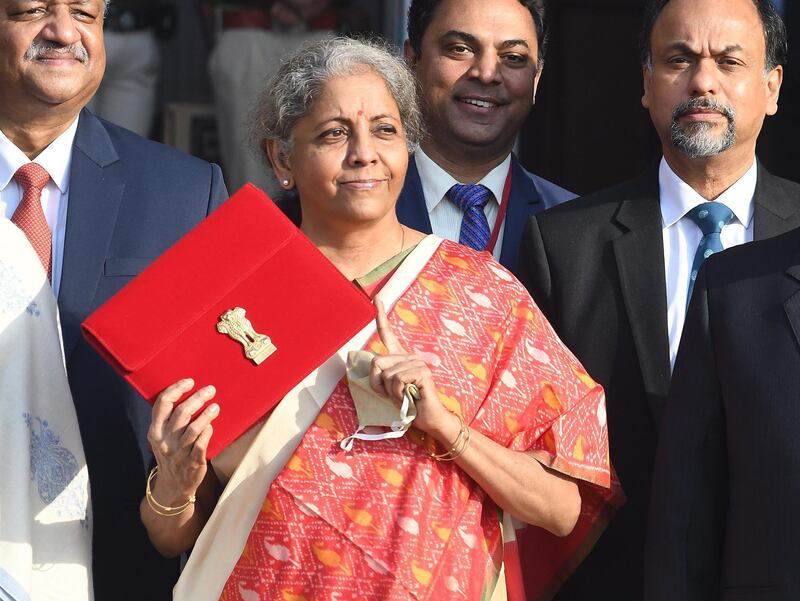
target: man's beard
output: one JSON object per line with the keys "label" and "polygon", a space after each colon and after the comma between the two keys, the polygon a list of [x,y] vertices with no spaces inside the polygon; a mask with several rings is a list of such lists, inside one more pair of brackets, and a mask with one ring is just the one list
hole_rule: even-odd
{"label": "man's beard", "polygon": [[[707,98],[693,98],[681,104],[674,110],[670,132],[671,143],[679,151],[691,158],[702,158],[714,156],[728,150],[734,143],[736,138],[735,117],[735,109],[729,106]],[[695,122],[685,125],[680,123],[679,118],[687,112],[694,109],[708,109],[717,111],[727,118],[727,128],[722,134],[716,135],[711,132],[716,124],[708,122]]]}

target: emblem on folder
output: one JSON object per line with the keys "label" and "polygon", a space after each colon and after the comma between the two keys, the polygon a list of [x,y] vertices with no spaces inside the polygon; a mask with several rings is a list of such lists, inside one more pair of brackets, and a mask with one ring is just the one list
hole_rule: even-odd
{"label": "emblem on folder", "polygon": [[236,307],[222,314],[216,327],[219,332],[228,336],[243,345],[245,356],[258,366],[278,349],[268,336],[256,332],[251,323],[246,317],[246,310],[240,307]]}

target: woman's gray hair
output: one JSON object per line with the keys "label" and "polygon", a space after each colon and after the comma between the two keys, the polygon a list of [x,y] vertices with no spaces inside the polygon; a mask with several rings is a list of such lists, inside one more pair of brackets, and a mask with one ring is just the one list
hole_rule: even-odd
{"label": "woman's gray hair", "polygon": [[374,39],[367,40],[344,37],[332,37],[323,40],[306,44],[286,59],[275,74],[268,82],[257,103],[252,121],[251,139],[260,148],[264,139],[278,139],[286,153],[291,149],[291,132],[297,122],[308,114],[312,102],[332,77],[372,72],[382,78],[397,104],[409,151],[413,151],[419,142],[422,130],[416,80],[404,62],[392,52],[391,47],[384,42]]}

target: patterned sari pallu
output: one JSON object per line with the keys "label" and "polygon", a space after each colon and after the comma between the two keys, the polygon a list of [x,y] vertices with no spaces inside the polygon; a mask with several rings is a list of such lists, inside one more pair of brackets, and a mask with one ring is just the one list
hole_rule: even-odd
{"label": "patterned sari pallu", "polygon": [[[432,446],[414,429],[400,439],[371,442],[357,441],[351,453],[342,452],[338,443],[359,426],[346,381],[341,379],[289,459],[270,485],[240,556],[222,591],[222,600],[369,600],[446,599],[489,600],[494,592],[503,559],[503,542],[498,508],[455,463],[434,461],[429,455]],[[478,431],[509,449],[528,452],[532,460],[590,483],[600,499],[610,481],[603,389],[591,380],[571,353],[563,346],[520,284],[489,257],[443,241],[396,301],[388,317],[404,347],[422,355],[431,368],[441,401]],[[604,514],[603,503],[594,503],[581,519],[595,522]],[[365,348],[381,355],[387,352],[374,333]],[[542,547],[548,566],[564,567],[551,554]]]}

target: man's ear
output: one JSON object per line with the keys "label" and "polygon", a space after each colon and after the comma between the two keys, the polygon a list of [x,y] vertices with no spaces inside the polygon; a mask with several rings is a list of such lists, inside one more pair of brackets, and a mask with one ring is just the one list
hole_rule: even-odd
{"label": "man's ear", "polygon": [[276,178],[282,187],[289,189],[294,185],[291,165],[282,142],[276,139],[267,139],[262,142],[262,147],[273,169]]}
{"label": "man's ear", "polygon": [[538,69],[536,74],[534,78],[534,85],[533,90],[532,105],[535,105],[536,101],[536,98],[540,81],[543,71],[543,66]]}
{"label": "man's ear", "polygon": [[646,109],[649,109],[650,105],[650,97],[649,92],[651,85],[653,75],[652,70],[646,66],[642,66],[643,84],[643,95],[641,101],[642,106]]}
{"label": "man's ear", "polygon": [[778,110],[778,104],[783,78],[783,67],[780,64],[766,75],[767,93],[767,105],[766,114],[769,116],[776,114]]}
{"label": "man's ear", "polygon": [[414,50],[410,40],[406,39],[403,46],[404,56],[406,63],[409,68],[414,69],[418,58],[416,53]]}

